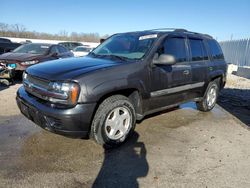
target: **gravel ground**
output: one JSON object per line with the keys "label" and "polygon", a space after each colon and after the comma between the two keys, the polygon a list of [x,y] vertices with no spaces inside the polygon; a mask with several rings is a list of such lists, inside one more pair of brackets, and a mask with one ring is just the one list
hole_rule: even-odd
{"label": "gravel ground", "polygon": [[250,126],[250,80],[248,79],[230,74],[227,78],[227,83],[225,87],[221,92],[218,102],[222,107],[235,116],[241,121],[247,125]]}

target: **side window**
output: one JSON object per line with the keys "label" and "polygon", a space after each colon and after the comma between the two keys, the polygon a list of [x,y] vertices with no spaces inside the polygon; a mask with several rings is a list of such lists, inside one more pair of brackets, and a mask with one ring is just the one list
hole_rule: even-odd
{"label": "side window", "polygon": [[223,53],[218,43],[214,40],[208,40],[208,46],[212,55],[213,59],[224,59]]}
{"label": "side window", "polygon": [[206,50],[205,47],[203,40],[197,39],[189,39],[191,53],[192,61],[197,61],[208,60],[208,55]]}
{"label": "side window", "polygon": [[67,49],[61,46],[58,46],[60,54],[61,53],[66,53],[67,51]]}
{"label": "side window", "polygon": [[52,46],[50,52],[50,54],[58,53],[59,54],[60,53],[57,47],[58,46]]}
{"label": "side window", "polygon": [[174,56],[176,60],[176,62],[183,62],[187,61],[187,56],[185,42],[184,38],[167,38],[164,43],[163,47],[163,51],[162,53]]}

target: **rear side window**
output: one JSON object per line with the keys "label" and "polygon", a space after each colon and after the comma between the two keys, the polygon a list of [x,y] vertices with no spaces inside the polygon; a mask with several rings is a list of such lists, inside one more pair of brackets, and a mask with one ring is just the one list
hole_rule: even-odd
{"label": "rear side window", "polygon": [[214,40],[208,40],[208,46],[212,55],[213,59],[218,59],[216,60],[220,59],[224,59],[223,53],[218,43]]}
{"label": "rear side window", "polygon": [[50,52],[50,54],[57,53],[59,54],[60,53],[58,48],[56,47],[58,46],[52,46]]}
{"label": "rear side window", "polygon": [[174,56],[176,60],[176,62],[183,62],[187,61],[187,56],[185,42],[184,38],[167,38],[164,43],[164,46],[163,53],[166,54]]}
{"label": "rear side window", "polygon": [[60,54],[61,53],[66,53],[68,50],[62,46],[58,46]]}
{"label": "rear side window", "polygon": [[206,50],[205,47],[203,40],[199,39],[189,39],[191,53],[192,61],[199,61],[208,60],[208,55]]}

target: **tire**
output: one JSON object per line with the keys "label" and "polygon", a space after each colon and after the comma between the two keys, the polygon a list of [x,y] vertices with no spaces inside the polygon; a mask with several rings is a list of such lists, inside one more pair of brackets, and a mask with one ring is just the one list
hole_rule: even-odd
{"label": "tire", "polygon": [[91,127],[90,137],[94,138],[97,143],[102,145],[107,148],[117,147],[124,142],[127,138],[134,130],[136,122],[135,110],[134,107],[127,97],[120,95],[114,95],[104,100],[99,106],[95,114]]}
{"label": "tire", "polygon": [[218,96],[219,88],[219,80],[215,80],[209,83],[206,91],[204,96],[202,100],[198,102],[196,102],[197,109],[204,112],[207,112],[212,110],[216,104]]}

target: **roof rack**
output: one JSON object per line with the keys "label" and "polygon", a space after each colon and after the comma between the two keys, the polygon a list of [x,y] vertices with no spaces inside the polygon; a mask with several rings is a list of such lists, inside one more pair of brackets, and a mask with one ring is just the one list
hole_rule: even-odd
{"label": "roof rack", "polygon": [[148,31],[167,31],[180,32],[192,34],[197,34],[205,36],[210,38],[214,38],[213,37],[207,34],[204,34],[196,32],[189,31],[185,29],[179,28],[156,28],[158,29],[145,30]]}
{"label": "roof rack", "polygon": [[146,31],[171,31],[184,32],[189,32],[185,29],[177,28],[159,28],[155,29],[151,29]]}

